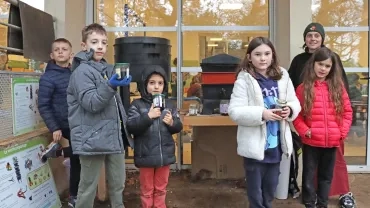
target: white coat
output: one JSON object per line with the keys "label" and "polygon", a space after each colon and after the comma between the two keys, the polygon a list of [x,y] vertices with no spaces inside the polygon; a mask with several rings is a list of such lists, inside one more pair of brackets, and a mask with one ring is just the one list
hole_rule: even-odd
{"label": "white coat", "polygon": [[[235,82],[228,110],[229,115],[232,120],[237,123],[238,127],[237,134],[237,152],[240,156],[253,159],[260,160],[264,159],[265,146],[267,141],[266,130],[266,123],[262,118],[263,109],[265,109],[263,97],[261,89],[256,79],[247,72],[241,71],[238,75],[237,79]],[[279,99],[286,100],[288,105],[292,111],[292,115],[286,120],[280,121],[280,141],[283,154],[289,157],[292,153],[293,149],[293,145],[289,122],[293,121],[298,115],[301,110],[301,106],[296,96],[294,88],[287,71],[281,67],[282,77],[278,82]]]}

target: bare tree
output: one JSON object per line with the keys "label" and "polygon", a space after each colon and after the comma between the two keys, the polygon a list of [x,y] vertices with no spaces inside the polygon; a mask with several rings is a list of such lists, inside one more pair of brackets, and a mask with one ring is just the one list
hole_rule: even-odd
{"label": "bare tree", "polygon": [[0,1],[0,15],[7,15],[9,12],[10,4],[7,2],[3,0],[4,1]]}
{"label": "bare tree", "polygon": [[[182,7],[183,18],[181,22],[185,25],[218,25],[222,26],[229,25],[268,25],[268,1],[264,0],[254,0],[242,1],[242,8],[237,10],[221,10],[219,9],[223,1],[207,0],[200,1],[188,0],[184,0]],[[130,27],[142,26],[140,20],[146,23],[147,26],[175,26],[177,23],[177,12],[178,5],[176,0],[154,0],[148,1],[132,0],[134,1],[129,1],[128,6],[130,9],[128,21]],[[100,13],[99,21],[108,21],[102,17],[113,19],[117,22],[116,26],[124,26],[126,20],[124,15],[125,13],[124,3],[121,1],[115,1],[115,6],[116,12],[113,14],[106,14],[102,9],[98,9],[98,13]],[[100,5],[104,6],[104,1],[100,0]]]}
{"label": "bare tree", "polygon": [[[365,7],[365,1],[367,4],[367,1],[349,0],[344,1],[338,0],[319,0],[315,1],[321,5],[317,12],[313,14],[313,19],[315,22],[319,22],[325,26],[334,27],[354,27],[362,25],[364,20],[363,14],[362,14]],[[359,48],[361,37],[358,32],[331,32],[327,33],[327,37],[324,43],[330,48],[337,52],[340,56],[344,65],[348,67],[351,66],[359,66],[357,61],[360,53]],[[367,16],[365,20],[367,21]]]}

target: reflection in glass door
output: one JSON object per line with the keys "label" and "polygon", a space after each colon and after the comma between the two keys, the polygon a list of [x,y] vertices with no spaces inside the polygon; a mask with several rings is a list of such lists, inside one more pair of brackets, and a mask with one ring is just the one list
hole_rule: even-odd
{"label": "reflection in glass door", "polygon": [[368,87],[369,81],[367,72],[360,72],[356,73],[347,73],[347,76],[349,84],[349,95],[351,100],[353,112],[353,120],[352,124],[351,129],[345,142],[345,158],[349,166],[350,165],[366,165],[367,142],[368,134],[367,130],[368,110]]}

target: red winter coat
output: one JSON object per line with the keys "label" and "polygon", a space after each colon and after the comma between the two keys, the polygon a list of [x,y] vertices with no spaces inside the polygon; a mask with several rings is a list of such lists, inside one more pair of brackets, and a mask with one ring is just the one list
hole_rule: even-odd
{"label": "red winter coat", "polygon": [[[352,109],[348,95],[344,87],[343,88],[343,104],[344,112],[340,122],[336,115],[334,103],[331,100],[328,87],[327,82],[315,81],[313,89],[315,95],[310,119],[303,116],[303,111],[300,113],[293,123],[295,128],[302,139],[303,143],[311,146],[328,148],[340,146],[340,141],[346,138],[351,126],[352,120]],[[304,99],[303,96],[303,86],[302,84],[296,89],[296,94],[300,102],[303,110]],[[311,128],[311,138],[306,137],[306,132]]]}

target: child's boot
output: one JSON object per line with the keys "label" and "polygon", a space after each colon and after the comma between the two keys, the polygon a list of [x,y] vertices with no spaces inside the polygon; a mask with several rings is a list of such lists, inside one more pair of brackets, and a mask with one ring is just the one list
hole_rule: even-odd
{"label": "child's boot", "polygon": [[350,191],[349,193],[342,195],[339,197],[339,203],[341,208],[354,208],[356,203],[355,200],[355,199],[352,193]]}
{"label": "child's boot", "polygon": [[76,196],[69,196],[68,203],[68,208],[75,208],[75,206],[77,198]]}

